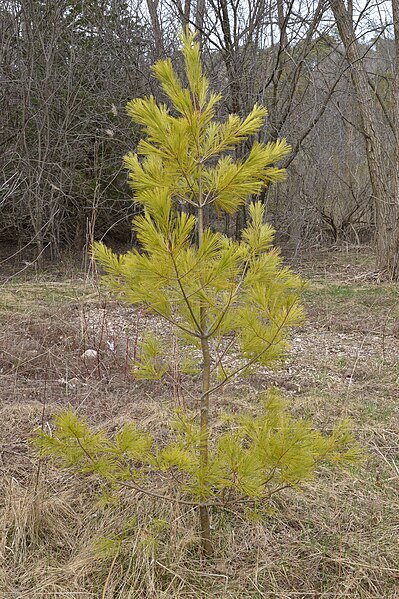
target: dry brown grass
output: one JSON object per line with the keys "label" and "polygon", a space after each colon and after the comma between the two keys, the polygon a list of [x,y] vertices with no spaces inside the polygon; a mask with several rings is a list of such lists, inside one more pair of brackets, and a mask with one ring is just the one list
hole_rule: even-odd
{"label": "dry brown grass", "polygon": [[[0,291],[0,571],[0,599],[153,599],[242,598],[393,599],[399,596],[399,457],[399,346],[395,325],[399,317],[397,288],[375,283],[366,259],[334,254],[335,269],[328,268],[328,259],[312,263],[312,282],[305,297],[309,318],[308,324],[295,334],[290,355],[279,371],[260,370],[256,377],[230,385],[219,398],[219,409],[248,407],[258,389],[279,383],[298,415],[312,416],[319,427],[327,430],[341,416],[351,416],[358,438],[367,450],[365,462],[347,475],[326,470],[300,493],[286,492],[265,508],[262,519],[251,519],[251,514],[220,512],[211,515],[217,557],[210,561],[199,561],[196,514],[192,510],[121,492],[118,503],[99,501],[100,486],[93,478],[76,479],[37,460],[28,442],[35,427],[48,427],[53,412],[70,405],[95,424],[115,430],[125,418],[134,418],[159,436],[176,404],[195,402],[195,382],[174,370],[166,381],[154,384],[134,381],[126,368],[142,330],[159,327],[159,323],[98,294],[97,288],[80,281],[53,284],[37,282],[7,285]],[[98,350],[99,358],[89,365],[80,357],[87,347]]]}

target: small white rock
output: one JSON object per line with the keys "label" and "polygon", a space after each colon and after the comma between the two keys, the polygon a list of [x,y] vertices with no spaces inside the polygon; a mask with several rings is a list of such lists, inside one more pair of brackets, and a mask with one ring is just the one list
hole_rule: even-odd
{"label": "small white rock", "polygon": [[81,356],[82,359],[92,361],[96,359],[98,355],[98,353],[96,350],[92,349],[87,349]]}

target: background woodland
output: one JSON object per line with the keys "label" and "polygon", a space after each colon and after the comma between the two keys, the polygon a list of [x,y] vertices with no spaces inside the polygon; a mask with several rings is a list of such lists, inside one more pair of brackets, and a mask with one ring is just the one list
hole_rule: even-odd
{"label": "background woodland", "polygon": [[[286,137],[293,150],[281,165],[288,168],[288,181],[277,188],[271,187],[260,198],[266,205],[266,218],[278,230],[278,242],[284,244],[292,254],[305,247],[376,242],[377,266],[395,280],[399,276],[397,262],[399,241],[396,142],[399,127],[395,35],[396,3],[368,1],[359,5],[339,0],[184,0],[74,1],[64,0],[3,0],[0,4],[0,98],[0,237],[4,258],[15,254],[39,262],[58,259],[67,250],[81,250],[98,238],[117,247],[131,242],[131,220],[135,213],[121,156],[135,148],[140,134],[126,114],[125,104],[136,97],[152,94],[160,101],[166,100],[149,70],[154,60],[170,55],[178,72],[182,73],[177,32],[188,24],[199,31],[203,58],[213,90],[225,96],[217,117],[223,118],[231,112],[246,115],[256,101],[266,106],[270,115],[260,136],[263,142]],[[235,218],[222,221],[213,215],[215,227],[237,238],[246,220],[246,208]],[[236,151],[243,157],[248,150],[244,145]]]}

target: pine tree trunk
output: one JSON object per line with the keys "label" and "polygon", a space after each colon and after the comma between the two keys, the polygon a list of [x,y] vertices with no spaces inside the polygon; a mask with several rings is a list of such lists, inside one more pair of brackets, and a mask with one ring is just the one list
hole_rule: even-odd
{"label": "pine tree trunk", "polygon": [[[201,344],[203,360],[202,383],[202,390],[200,412],[200,428],[201,432],[200,453],[200,464],[201,468],[206,468],[208,464],[208,452],[209,436],[208,432],[209,426],[209,400],[210,378],[210,359],[209,342],[207,338],[201,337]],[[211,542],[209,509],[207,505],[200,505],[200,526],[203,551],[208,556],[212,554],[213,550]],[[204,308],[201,308],[201,327],[204,329],[206,325]]]}
{"label": "pine tree trunk", "polygon": [[[207,323],[205,306],[200,306],[200,313],[201,340],[202,360],[202,391],[200,405],[200,429],[201,433],[200,450],[200,467],[205,469],[208,464],[209,426],[209,401],[210,379],[210,371],[211,367],[209,341],[206,335]],[[200,504],[199,509],[201,538],[203,551],[206,556],[212,555],[213,551],[211,540],[209,508],[207,505]],[[201,245],[203,239],[204,227],[204,218],[203,207],[198,208],[198,244]]]}

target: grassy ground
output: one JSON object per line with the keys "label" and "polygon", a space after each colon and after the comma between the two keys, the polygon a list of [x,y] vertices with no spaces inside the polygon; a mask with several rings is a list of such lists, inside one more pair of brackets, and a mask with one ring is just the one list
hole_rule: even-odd
{"label": "grassy ground", "polygon": [[[154,383],[133,381],[129,368],[143,329],[156,329],[169,342],[169,332],[157,321],[102,295],[93,283],[80,279],[52,281],[37,277],[27,281],[11,279],[0,287],[0,581],[0,599],[49,599],[212,598],[399,598],[399,391],[399,287],[378,283],[368,255],[337,252],[317,255],[300,262],[299,269],[310,281],[304,297],[308,318],[305,326],[293,334],[291,350],[284,364],[277,371],[260,370],[256,376],[227,386],[218,401],[222,408],[229,404],[237,409],[250,406],[258,390],[274,384],[281,388],[296,415],[312,417],[318,427],[326,431],[342,416],[351,416],[357,437],[366,449],[366,460],[352,472],[320,471],[318,479],[298,493],[286,492],[272,502],[262,520],[250,521],[241,513],[215,513],[211,518],[217,558],[199,562],[196,514],[190,509],[157,503],[142,496],[122,494],[118,505],[99,501],[99,487],[90,479],[77,480],[38,461],[28,442],[33,430],[40,425],[50,430],[52,412],[70,405],[91,422],[115,430],[125,418],[133,418],[158,435],[176,405],[195,400],[191,378],[182,376],[176,365],[165,381]],[[87,348],[98,350],[98,359],[90,363],[81,356]]]}

